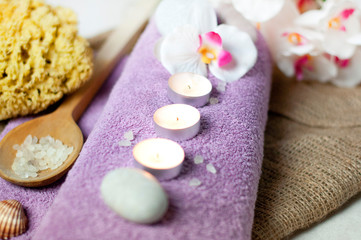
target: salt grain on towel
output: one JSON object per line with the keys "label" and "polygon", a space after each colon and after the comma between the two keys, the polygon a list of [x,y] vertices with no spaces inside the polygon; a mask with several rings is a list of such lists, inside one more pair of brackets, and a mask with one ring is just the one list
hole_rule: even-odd
{"label": "salt grain on towel", "polygon": [[202,182],[198,179],[197,178],[193,178],[189,181],[189,185],[193,187],[197,187],[197,186],[201,185]]}
{"label": "salt grain on towel", "polygon": [[198,155],[197,154],[194,158],[194,162],[195,164],[199,164],[203,163],[204,160],[202,156]]}

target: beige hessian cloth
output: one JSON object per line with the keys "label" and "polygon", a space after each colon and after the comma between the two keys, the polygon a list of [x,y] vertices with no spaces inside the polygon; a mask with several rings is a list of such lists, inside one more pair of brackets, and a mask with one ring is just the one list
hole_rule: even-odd
{"label": "beige hessian cloth", "polygon": [[279,72],[275,71],[268,123],[266,131],[263,173],[260,182],[253,231],[253,239],[259,240],[274,239],[281,239],[290,235],[296,230],[308,227],[312,223],[322,220],[326,215],[339,207],[361,190],[361,88],[351,89],[343,89],[328,85],[312,82],[300,82],[284,79]]}

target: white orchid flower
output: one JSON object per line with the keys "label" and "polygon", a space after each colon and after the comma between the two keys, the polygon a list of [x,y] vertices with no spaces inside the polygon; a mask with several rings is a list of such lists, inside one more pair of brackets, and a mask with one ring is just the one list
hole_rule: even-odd
{"label": "white orchid flower", "polygon": [[279,68],[287,77],[291,77],[296,76],[297,80],[304,80],[302,79],[311,80],[318,80],[321,82],[325,82],[329,81],[334,78],[337,74],[337,68],[335,64],[329,59],[325,55],[320,54],[320,55],[311,56],[311,55],[298,56],[298,55],[285,56],[279,55],[277,60],[277,64]]}
{"label": "white orchid flower", "polygon": [[252,22],[257,23],[263,22],[267,21],[275,16],[279,13],[283,6],[285,2],[285,0],[232,0],[234,6],[236,10],[240,12],[245,18]]}
{"label": "white orchid flower", "polygon": [[327,14],[329,13],[330,9],[334,7],[335,3],[336,2],[332,0],[328,0],[322,4],[322,8],[320,9],[309,10],[304,12],[299,11],[302,13],[294,22],[295,24],[303,27],[307,27],[315,29],[318,29],[320,23],[322,19],[326,18]]}
{"label": "white orchid flower", "polygon": [[323,47],[326,52],[331,55],[336,56],[341,59],[347,59],[352,57],[356,50],[357,45],[361,45],[361,41],[359,11],[355,3],[348,1],[344,1],[336,2],[332,1],[328,4],[325,4],[325,9],[309,11],[302,15],[296,22],[297,24],[314,28],[320,30],[324,35]]}
{"label": "white orchid flower", "polygon": [[[293,1],[286,1],[284,5],[279,14],[270,20],[262,24],[262,26],[260,30],[262,34],[266,40],[271,52],[273,59],[276,60],[278,55],[279,55],[281,50],[284,55],[287,49],[292,46],[285,35],[286,33],[291,34],[290,39],[293,39],[292,34],[294,31],[295,33],[293,21],[300,15],[298,9]],[[287,44],[284,46],[281,44]]]}
{"label": "white orchid flower", "polygon": [[[158,28],[162,34],[166,34],[161,43],[157,46],[156,50],[162,64],[171,74],[179,72],[191,72],[207,76],[207,64],[211,73],[219,79],[228,82],[236,81],[251,69],[255,63],[257,58],[257,50],[249,35],[243,32],[239,31],[236,27],[222,24],[218,26],[214,20],[216,15],[214,9],[210,7],[210,3],[206,0],[188,0],[184,1],[174,0],[163,0],[156,11],[156,21]],[[167,19],[174,17],[171,22]]]}
{"label": "white orchid flower", "polygon": [[294,54],[299,56],[308,55],[306,54],[312,55],[316,55],[320,53],[320,46],[323,40],[323,35],[315,31],[299,28],[288,28],[283,30],[280,37],[278,42],[277,40],[278,48],[278,52],[283,55],[288,56]]}

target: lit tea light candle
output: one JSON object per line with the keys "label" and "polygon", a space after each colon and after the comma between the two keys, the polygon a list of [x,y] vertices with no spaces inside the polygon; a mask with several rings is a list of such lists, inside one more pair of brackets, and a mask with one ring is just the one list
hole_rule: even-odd
{"label": "lit tea light candle", "polygon": [[195,108],[189,105],[183,104],[171,104],[158,109],[154,114],[153,118],[154,122],[155,131],[159,137],[167,138],[178,141],[182,140],[186,140],[192,138],[198,134],[200,127],[200,112]]}
{"label": "lit tea light candle", "polygon": [[176,177],[180,173],[182,165],[185,155],[183,148],[177,143],[173,141],[168,139],[158,138],[152,138],[140,142],[133,148],[134,166],[138,168],[142,169],[150,173],[158,179],[161,180],[165,180],[170,179]]}
{"label": "lit tea light candle", "polygon": [[206,78],[200,75],[184,72],[186,73],[178,73],[171,76],[168,81],[168,96],[170,100],[174,103],[181,103],[191,105],[195,107],[200,107],[204,105],[208,102],[212,88],[211,82]]}

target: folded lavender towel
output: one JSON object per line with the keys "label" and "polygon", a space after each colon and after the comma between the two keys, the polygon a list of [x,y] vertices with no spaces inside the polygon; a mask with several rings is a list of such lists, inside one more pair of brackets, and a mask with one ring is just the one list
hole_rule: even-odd
{"label": "folded lavender towel", "polygon": [[[250,239],[258,183],[260,175],[263,152],[263,142],[270,88],[271,62],[266,45],[260,36],[257,44],[259,55],[256,65],[248,74],[238,81],[228,84],[225,92],[213,91],[212,96],[220,99],[218,104],[205,106],[199,109],[201,113],[201,131],[195,138],[180,142],[186,153],[185,163],[181,173],[177,178],[161,182],[169,196],[171,206],[166,216],[160,223],[152,225],[140,225],[125,221],[106,206],[100,195],[100,185],[104,175],[115,168],[132,166],[132,148],[139,141],[156,136],[153,128],[152,115],[158,108],[171,103],[167,97],[167,80],[170,76],[153,55],[153,47],[160,36],[152,21],[138,42],[129,59],[120,79],[115,86],[101,116],[90,135],[76,163],[69,173],[58,194],[35,234],[34,239],[77,239],[145,239],[149,240],[176,239]],[[135,139],[130,147],[120,147],[118,143],[129,129],[135,133]],[[204,163],[196,165],[192,159],[197,155],[203,156]],[[202,183],[199,187],[190,186],[190,180],[194,178],[199,179]],[[205,168],[208,163],[213,164],[217,172],[212,174]],[[210,75],[211,83],[216,86],[217,80]]]}
{"label": "folded lavender towel", "polygon": [[[49,186],[41,188],[25,188],[14,185],[0,178],[0,200],[15,199],[21,202],[23,205],[29,220],[29,228],[26,233],[13,239],[21,239],[28,240],[34,233],[34,231],[38,226],[42,218],[53,201],[64,179],[64,178]],[[119,63],[117,67],[100,90],[90,106],[85,112],[79,121],[79,125],[86,139],[92,129],[108,98],[110,91],[118,79],[123,68],[126,62],[127,56]],[[0,135],[1,140],[10,130],[23,123],[31,119],[33,117],[28,117],[24,118],[20,118],[10,121]]]}

